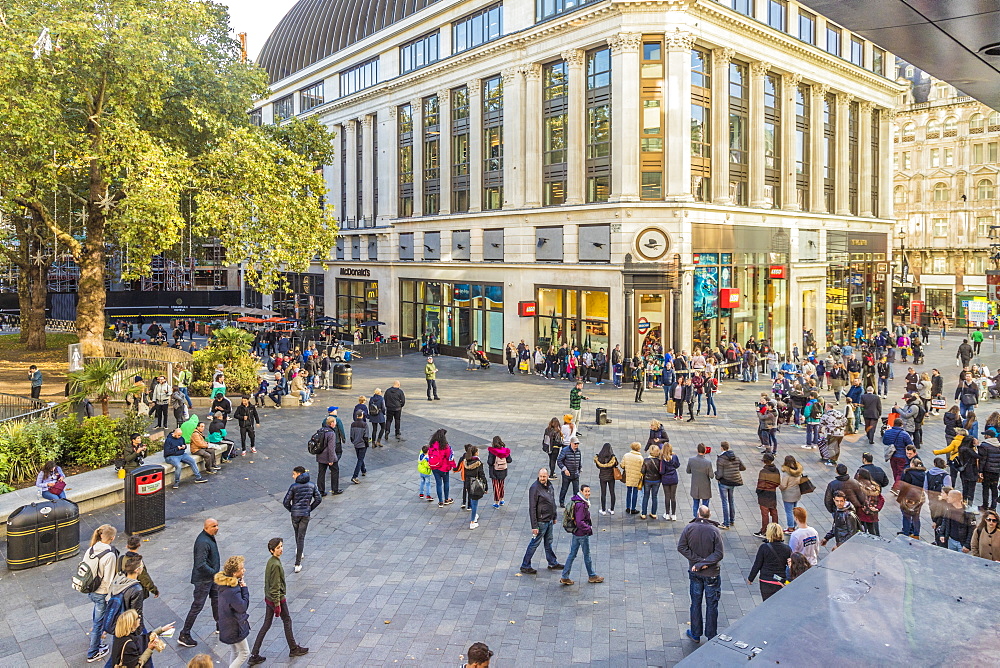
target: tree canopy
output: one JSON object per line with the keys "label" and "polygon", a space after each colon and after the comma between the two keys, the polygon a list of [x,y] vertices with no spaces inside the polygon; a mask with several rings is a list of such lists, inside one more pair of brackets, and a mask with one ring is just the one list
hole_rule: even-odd
{"label": "tree canopy", "polygon": [[[78,329],[85,351],[99,347],[104,327],[106,253],[110,246],[127,249],[122,278],[135,278],[149,272],[152,257],[176,244],[189,223],[194,234],[218,238],[227,250],[227,262],[245,264],[247,280],[264,292],[272,291],[282,271],[304,271],[314,256],[327,257],[336,237],[336,225],[318,203],[326,191],[318,166],[332,159],[332,134],[316,121],[293,121],[280,129],[254,127],[246,114],[254,100],[267,93],[267,74],[253,64],[242,62],[238,43],[230,37],[226,8],[203,0],[13,0],[0,10],[0,155],[0,210],[28,212],[73,255],[80,268]],[[51,206],[53,192],[64,194],[73,204],[74,216],[55,216]]]}

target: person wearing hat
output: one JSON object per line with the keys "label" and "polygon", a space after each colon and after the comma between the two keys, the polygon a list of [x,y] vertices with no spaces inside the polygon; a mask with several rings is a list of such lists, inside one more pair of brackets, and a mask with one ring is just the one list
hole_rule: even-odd
{"label": "person wearing hat", "polygon": [[569,443],[570,439],[577,435],[577,426],[573,414],[564,414],[563,419],[563,423],[561,426],[562,440],[563,444]]}

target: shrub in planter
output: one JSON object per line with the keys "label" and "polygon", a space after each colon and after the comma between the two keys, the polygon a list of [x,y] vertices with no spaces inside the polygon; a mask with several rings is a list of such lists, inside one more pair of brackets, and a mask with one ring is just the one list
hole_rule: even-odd
{"label": "shrub in planter", "polygon": [[34,479],[43,464],[48,460],[59,461],[63,450],[63,438],[56,423],[50,420],[38,420],[30,423],[6,423],[0,426],[0,481],[11,484]]}
{"label": "shrub in planter", "polygon": [[201,397],[205,397],[209,396],[211,385],[211,381],[199,380],[192,381],[189,386],[189,392],[191,396]]}
{"label": "shrub in planter", "polygon": [[120,456],[122,450],[121,439],[115,420],[106,416],[96,416],[85,419],[82,424],[82,432],[79,440],[75,445],[73,458],[78,464],[92,468],[98,468],[111,464],[114,459]]}

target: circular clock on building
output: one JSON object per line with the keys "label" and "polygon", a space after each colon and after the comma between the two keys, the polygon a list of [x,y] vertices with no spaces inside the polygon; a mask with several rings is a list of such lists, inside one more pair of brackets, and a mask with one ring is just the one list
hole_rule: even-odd
{"label": "circular clock on building", "polygon": [[658,228],[651,227],[643,229],[636,238],[636,250],[643,259],[650,261],[654,261],[659,260],[665,256],[669,248],[669,239],[666,233]]}

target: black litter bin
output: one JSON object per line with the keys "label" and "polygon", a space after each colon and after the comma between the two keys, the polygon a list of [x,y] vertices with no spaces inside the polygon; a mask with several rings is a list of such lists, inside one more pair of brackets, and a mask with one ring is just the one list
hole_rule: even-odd
{"label": "black litter bin", "polygon": [[603,408],[596,408],[596,423],[599,425],[604,425],[608,424],[607,413],[607,409]]}
{"label": "black litter bin", "polygon": [[7,551],[6,562],[9,570],[21,570],[50,563],[77,555],[79,551],[79,508],[73,501],[60,499],[56,501],[40,501],[18,508],[7,519]]}
{"label": "black litter bin", "polygon": [[333,375],[333,386],[335,389],[348,390],[352,389],[353,377],[352,369],[350,364],[338,364],[334,366]]}
{"label": "black litter bin", "polygon": [[143,465],[128,473],[125,480],[125,532],[129,535],[143,535],[152,533],[165,529],[165,468],[161,465]]}

